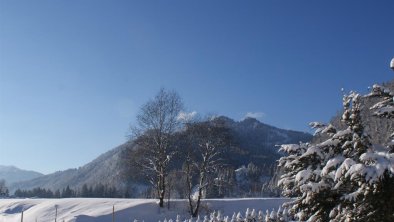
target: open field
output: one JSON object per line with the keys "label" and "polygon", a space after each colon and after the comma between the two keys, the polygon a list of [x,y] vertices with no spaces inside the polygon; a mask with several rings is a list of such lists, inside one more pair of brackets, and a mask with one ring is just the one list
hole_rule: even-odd
{"label": "open field", "polygon": [[[112,212],[114,207],[114,222],[122,221],[127,222],[136,220],[143,221],[157,221],[171,218],[175,219],[177,215],[181,215],[182,219],[188,218],[187,208],[187,204],[186,200],[173,200],[170,205],[170,209],[160,209],[157,205],[156,200],[150,199],[100,199],[72,198],[68,199],[0,199],[0,222],[20,222],[23,213],[23,222],[47,222],[51,221],[66,222],[111,222],[113,216]],[[227,215],[231,215],[235,212],[244,212],[246,208],[253,208],[257,210],[267,210],[277,209],[280,205],[289,200],[285,198],[249,198],[247,199],[216,199],[204,200],[201,215],[202,217],[209,211],[218,210]],[[56,214],[56,207],[57,209],[57,217]]]}

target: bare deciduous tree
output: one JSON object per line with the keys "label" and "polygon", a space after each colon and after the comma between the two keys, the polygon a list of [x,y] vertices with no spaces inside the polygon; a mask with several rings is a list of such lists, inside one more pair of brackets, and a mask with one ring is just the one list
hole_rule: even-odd
{"label": "bare deciduous tree", "polygon": [[212,176],[222,164],[220,157],[221,151],[230,141],[228,132],[228,128],[210,123],[212,122],[206,122],[196,123],[187,125],[188,145],[184,148],[187,150],[185,161],[183,168],[186,177],[186,181],[190,212],[193,217],[197,217],[199,212],[201,200],[204,196],[204,193],[207,187],[213,180]]}
{"label": "bare deciduous tree", "polygon": [[137,125],[132,128],[134,142],[136,143],[139,149],[143,150],[143,156],[139,163],[143,168],[150,182],[156,190],[159,201],[159,206],[164,207],[164,200],[166,189],[166,183],[167,169],[170,161],[173,154],[170,150],[172,136],[179,125],[178,116],[183,107],[182,101],[180,97],[176,92],[163,89],[161,89],[153,100],[148,101],[145,105],[143,105],[137,117]]}

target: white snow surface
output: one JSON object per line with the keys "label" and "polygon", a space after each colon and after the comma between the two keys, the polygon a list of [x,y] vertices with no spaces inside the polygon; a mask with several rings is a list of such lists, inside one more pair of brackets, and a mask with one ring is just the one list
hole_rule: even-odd
{"label": "white snow surface", "polygon": [[[113,207],[115,208],[114,221],[132,221],[136,220],[145,222],[156,221],[167,219],[175,219],[178,214],[183,219],[190,218],[187,210],[187,204],[186,200],[172,200],[170,209],[161,209],[158,207],[157,200],[151,199],[111,199],[89,198],[67,198],[65,199],[0,199],[0,222],[20,222],[23,210],[23,222],[44,222],[55,221],[55,210],[57,205],[57,221],[63,222],[103,222],[112,221],[112,213]],[[242,199],[215,199],[203,200],[202,209],[206,209],[219,211],[224,215],[231,215],[235,212],[243,212],[247,208],[265,211],[273,209],[278,209],[280,205],[291,200],[287,198],[244,198]],[[207,213],[200,213],[203,216]]]}

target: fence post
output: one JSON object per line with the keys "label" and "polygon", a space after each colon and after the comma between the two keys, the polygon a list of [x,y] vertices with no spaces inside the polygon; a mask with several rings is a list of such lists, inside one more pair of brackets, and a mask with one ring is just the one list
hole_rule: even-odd
{"label": "fence post", "polygon": [[112,218],[112,222],[116,221],[115,220],[115,212],[114,214],[115,210],[114,204],[113,206]]}
{"label": "fence post", "polygon": [[22,209],[21,216],[21,222],[23,222],[23,218],[24,212]]}
{"label": "fence post", "polygon": [[57,221],[57,213],[58,205],[55,205],[55,222]]}

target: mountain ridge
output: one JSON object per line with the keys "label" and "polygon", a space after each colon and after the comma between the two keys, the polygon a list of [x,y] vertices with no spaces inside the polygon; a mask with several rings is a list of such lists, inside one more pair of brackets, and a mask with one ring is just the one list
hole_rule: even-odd
{"label": "mountain ridge", "polygon": [[16,182],[25,181],[39,177],[45,175],[43,174],[35,171],[29,170],[25,170],[14,166],[10,166],[0,165],[0,179],[4,179],[5,180],[7,184],[15,183]]}

